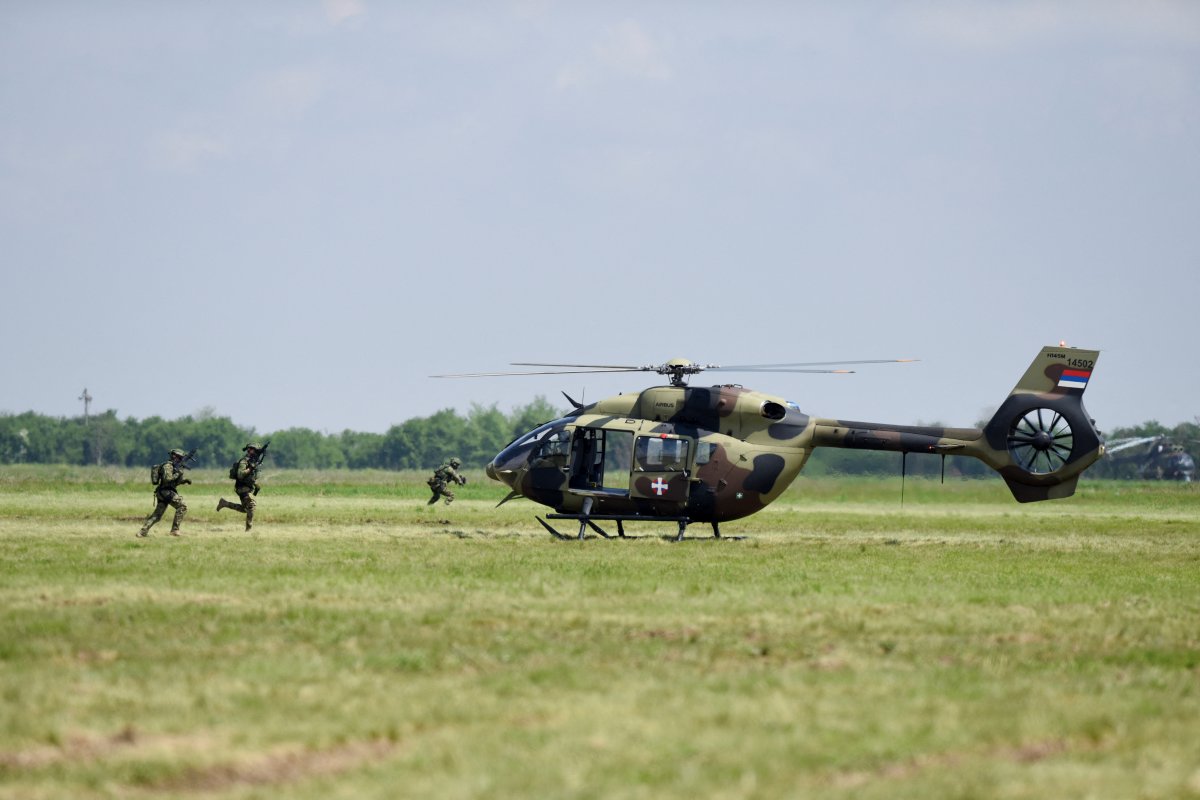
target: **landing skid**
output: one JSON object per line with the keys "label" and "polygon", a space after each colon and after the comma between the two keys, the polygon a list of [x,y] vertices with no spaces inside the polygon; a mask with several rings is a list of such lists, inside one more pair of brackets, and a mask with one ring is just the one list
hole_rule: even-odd
{"label": "landing skid", "polygon": [[[539,516],[534,518],[552,535],[559,540],[583,539],[587,529],[590,528],[605,539],[621,538],[619,539],[636,538],[625,535],[624,522],[630,521],[647,522],[676,522],[679,530],[673,541],[683,541],[686,530],[691,521],[688,517],[678,516],[650,517],[634,515],[588,514],[585,507],[585,513],[575,514],[547,514],[545,518],[559,520],[566,519],[579,521],[579,530],[576,538],[561,533]],[[615,521],[617,525],[617,534],[615,538],[595,523],[599,521]],[[740,540],[745,537],[722,537],[719,528],[719,523],[714,521],[712,525],[714,539]]]}

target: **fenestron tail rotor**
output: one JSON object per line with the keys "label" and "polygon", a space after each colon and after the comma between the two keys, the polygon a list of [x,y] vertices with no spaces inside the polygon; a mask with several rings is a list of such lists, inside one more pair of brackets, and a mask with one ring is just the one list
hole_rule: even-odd
{"label": "fenestron tail rotor", "polygon": [[1066,464],[1072,453],[1074,445],[1074,434],[1066,418],[1060,413],[1048,408],[1035,408],[1024,413],[1012,422],[1007,438],[1008,450],[1019,467],[1033,474],[1045,474],[1057,471]]}

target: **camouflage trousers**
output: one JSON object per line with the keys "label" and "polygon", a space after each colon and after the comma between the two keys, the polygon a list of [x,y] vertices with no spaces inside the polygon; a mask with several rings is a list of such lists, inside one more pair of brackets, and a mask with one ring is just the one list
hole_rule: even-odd
{"label": "camouflage trousers", "polygon": [[436,503],[440,498],[444,497],[447,505],[451,503],[455,498],[454,492],[450,489],[447,483],[440,481],[434,481],[429,484],[432,494],[432,496],[427,504],[431,505]]}
{"label": "camouflage trousers", "polygon": [[167,507],[170,506],[176,509],[172,523],[171,532],[176,534],[179,530],[181,522],[188,510],[186,504],[178,493],[172,490],[157,491],[154,495],[156,503],[154,511],[148,516],[143,525],[139,535],[146,535],[151,527],[161,519]]}
{"label": "camouflage trousers", "polygon": [[224,507],[246,515],[246,530],[250,530],[252,526],[256,504],[256,500],[251,490],[242,491],[235,488],[239,497],[240,503],[230,503],[226,501]]}

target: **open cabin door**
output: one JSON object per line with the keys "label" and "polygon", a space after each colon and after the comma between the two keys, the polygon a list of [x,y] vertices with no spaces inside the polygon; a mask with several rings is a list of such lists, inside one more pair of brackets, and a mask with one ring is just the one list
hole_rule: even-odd
{"label": "open cabin door", "polygon": [[632,497],[650,499],[671,503],[686,503],[688,499],[689,485],[688,467],[691,447],[691,439],[664,434],[646,436],[638,436],[635,441],[633,470],[630,476],[630,493]]}
{"label": "open cabin door", "polygon": [[575,429],[572,442],[568,483],[568,490],[584,493],[598,493],[625,496],[629,494],[629,476],[632,462],[633,432],[620,423],[610,423],[605,427],[580,427]]}

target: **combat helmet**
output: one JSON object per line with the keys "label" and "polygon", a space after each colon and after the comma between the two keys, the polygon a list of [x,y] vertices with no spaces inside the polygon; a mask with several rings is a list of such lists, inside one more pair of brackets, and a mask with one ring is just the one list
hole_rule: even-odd
{"label": "combat helmet", "polygon": [[449,463],[451,467],[458,468],[461,464],[461,460],[457,457],[453,457],[449,459]]}
{"label": "combat helmet", "polygon": [[171,458],[172,457],[186,458],[187,454],[186,452],[176,448],[177,449],[171,449],[168,454]]}
{"label": "combat helmet", "polygon": [[243,451],[247,451],[250,449],[255,449],[256,451],[260,451],[263,449],[263,445],[258,442],[250,442],[243,447]]}

